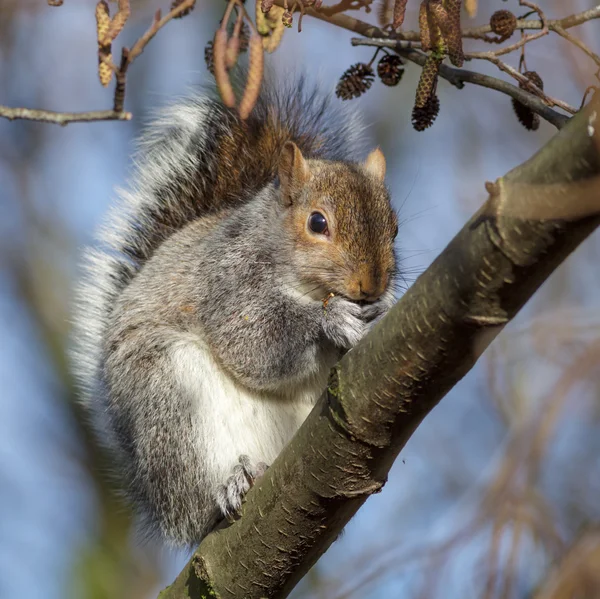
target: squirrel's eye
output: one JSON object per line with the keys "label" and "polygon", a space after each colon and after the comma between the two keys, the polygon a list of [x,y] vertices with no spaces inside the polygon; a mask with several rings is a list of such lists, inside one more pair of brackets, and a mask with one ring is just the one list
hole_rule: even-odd
{"label": "squirrel's eye", "polygon": [[309,229],[313,232],[319,234],[328,234],[328,226],[326,218],[319,212],[314,212],[309,216],[308,223]]}

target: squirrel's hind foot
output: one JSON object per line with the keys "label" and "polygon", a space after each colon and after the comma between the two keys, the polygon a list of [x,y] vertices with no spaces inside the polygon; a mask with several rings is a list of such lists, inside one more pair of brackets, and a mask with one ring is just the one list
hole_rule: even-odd
{"label": "squirrel's hind foot", "polygon": [[268,465],[263,462],[253,463],[248,456],[242,454],[239,458],[239,462],[233,469],[232,474],[227,480],[225,484],[219,486],[216,491],[215,497],[219,510],[230,523],[240,517],[241,508],[243,500],[246,494],[254,484],[256,480],[266,472]]}

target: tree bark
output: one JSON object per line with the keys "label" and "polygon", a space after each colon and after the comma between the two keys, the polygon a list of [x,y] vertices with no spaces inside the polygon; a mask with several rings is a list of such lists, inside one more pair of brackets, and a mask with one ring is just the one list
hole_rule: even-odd
{"label": "tree bark", "polygon": [[241,520],[206,537],[174,583],[160,594],[161,599],[213,597],[228,599],[284,598],[320,557],[367,498],[382,489],[392,463],[425,416],[470,369],[489,344],[561,262],[600,224],[600,217],[600,93],[540,151],[495,183],[486,184],[490,197],[398,303],[361,343],[346,355],[332,371],[329,386],[297,434],[246,498]]}

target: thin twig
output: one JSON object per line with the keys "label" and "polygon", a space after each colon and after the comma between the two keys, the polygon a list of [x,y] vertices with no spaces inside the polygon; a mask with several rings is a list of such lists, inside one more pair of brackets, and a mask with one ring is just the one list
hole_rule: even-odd
{"label": "thin twig", "polygon": [[122,48],[122,53],[120,66],[116,71],[116,82],[113,103],[113,110],[118,112],[123,110],[126,90],[126,70],[129,58],[129,51],[126,47]]}
{"label": "thin twig", "polygon": [[142,53],[146,46],[161,28],[165,26],[168,22],[190,8],[195,4],[195,0],[185,0],[168,12],[164,17],[160,18],[160,11],[156,12],[154,21],[149,29],[138,40],[131,49],[129,53],[129,59],[128,63],[130,64]]}
{"label": "thin twig", "polygon": [[577,109],[567,103],[548,95],[542,90],[535,86],[533,82],[515,69],[498,58],[492,53],[473,53],[464,55],[466,59],[482,59],[490,61],[502,71],[508,74],[530,91],[540,97],[547,106],[556,106],[572,114],[576,113]]}
{"label": "thin twig", "polygon": [[[549,107],[542,99],[533,94],[510,83],[497,78],[477,72],[451,67],[442,63],[440,67],[439,76],[458,88],[462,89],[465,83],[477,85],[503,93],[519,101],[557,128],[561,128],[570,118],[558,112]],[[424,65],[427,58],[426,54],[414,48],[406,47],[406,42],[387,39],[374,39],[352,38],[351,43],[355,46],[376,46],[394,49],[403,57],[420,66]]]}
{"label": "thin twig", "polygon": [[[363,8],[369,9],[374,0],[341,0],[338,4],[327,6],[322,6],[317,10],[325,16],[330,16],[350,10],[359,10]],[[304,10],[307,9],[301,1],[301,5]]]}
{"label": "thin twig", "polygon": [[81,122],[107,121],[112,120],[131,120],[132,116],[131,112],[118,112],[112,110],[68,113],[66,112],[55,112],[51,111],[22,108],[13,108],[5,106],[0,106],[0,116],[9,120],[30,120],[48,123],[58,124],[64,126],[70,123]]}
{"label": "thin twig", "polygon": [[[153,21],[150,27],[135,43],[131,49],[123,48],[123,58],[119,69],[117,73],[117,84],[115,89],[114,104],[115,110],[122,110],[124,104],[125,96],[126,75],[128,68],[141,53],[161,28],[165,26],[168,22],[193,6],[196,0],[185,0],[172,9],[162,18],[160,9],[156,11]],[[123,1],[123,6],[128,2]]]}
{"label": "thin twig", "polygon": [[600,56],[591,50],[580,40],[569,33],[563,28],[557,25],[553,26],[553,31],[571,43],[579,48],[585,53],[600,67]]}

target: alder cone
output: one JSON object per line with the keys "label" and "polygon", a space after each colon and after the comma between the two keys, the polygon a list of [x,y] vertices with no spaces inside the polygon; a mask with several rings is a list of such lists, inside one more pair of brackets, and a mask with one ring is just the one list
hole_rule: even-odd
{"label": "alder cone", "polygon": [[394,86],[398,84],[403,75],[404,71],[402,59],[396,55],[387,54],[382,57],[377,66],[377,73],[382,83],[388,86]]}
{"label": "alder cone", "polygon": [[490,27],[493,32],[503,38],[508,38],[514,33],[517,23],[517,18],[513,13],[507,10],[498,10],[490,17]]}
{"label": "alder cone", "polygon": [[412,123],[415,130],[422,131],[430,127],[438,116],[440,108],[439,98],[435,95],[431,95],[428,99],[426,103],[423,107],[419,107],[415,106],[413,109],[412,118]]}
{"label": "alder cone", "polygon": [[[543,90],[544,86],[543,81],[539,75],[536,71],[527,71],[522,74],[526,77],[537,87]],[[519,85],[522,88],[526,87],[522,84]]]}
{"label": "alder cone", "polygon": [[347,100],[358,97],[367,91],[371,86],[375,76],[372,68],[368,65],[364,63],[357,63],[346,70],[340,79],[336,88],[336,95],[343,100]]}
{"label": "alder cone", "polygon": [[[528,130],[534,131],[538,129],[540,124],[540,117],[536,113],[517,100],[513,99],[512,103],[514,111],[520,123]],[[533,71],[528,71],[522,74],[529,79],[538,88],[543,89],[543,81],[537,72]],[[524,85],[520,82],[519,86],[521,89],[525,89]]]}

